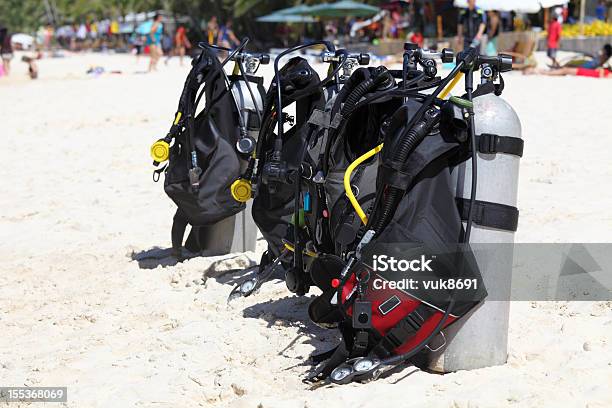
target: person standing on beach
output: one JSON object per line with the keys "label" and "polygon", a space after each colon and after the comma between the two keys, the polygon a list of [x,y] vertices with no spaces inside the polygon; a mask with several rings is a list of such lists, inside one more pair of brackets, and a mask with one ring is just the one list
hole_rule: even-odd
{"label": "person standing on beach", "polygon": [[216,44],[217,37],[219,32],[219,27],[217,19],[217,17],[213,15],[207,24],[207,35],[208,43],[212,45]]}
{"label": "person standing on beach", "polygon": [[176,49],[176,51],[179,56],[180,65],[183,66],[183,58],[185,55],[187,49],[191,48],[191,44],[188,39],[186,33],[185,27],[179,26],[177,29],[174,40]]}
{"label": "person standing on beach", "polygon": [[600,0],[597,6],[595,11],[596,13],[596,17],[598,20],[605,21],[607,20],[608,10],[608,8],[605,0]]}
{"label": "person standing on beach", "polygon": [[486,51],[487,55],[492,56],[496,56],[498,52],[497,51],[497,44],[498,36],[500,32],[500,19],[499,12],[494,10],[490,10],[487,15],[487,42]]}
{"label": "person standing on beach", "polygon": [[0,28],[0,55],[2,60],[4,75],[8,76],[10,73],[10,63],[13,57],[13,52],[11,40],[12,36],[9,32],[7,28]]}
{"label": "person standing on beach", "polygon": [[240,42],[235,35],[232,28],[233,24],[232,20],[230,18],[223,27],[220,28],[219,33],[217,40],[217,45],[227,48],[232,48],[232,45],[238,46]]}
{"label": "person standing on beach", "polygon": [[468,0],[468,9],[461,10],[459,14],[458,29],[457,39],[459,43],[463,40],[463,48],[466,49],[470,47],[479,47],[486,28],[486,18],[484,12],[476,8],[476,0]]}
{"label": "person standing on beach", "polygon": [[557,55],[559,47],[561,36],[561,31],[562,29],[561,24],[559,21],[559,17],[555,11],[551,15],[551,20],[549,24],[548,30],[547,43],[547,56],[551,59],[553,68],[559,68],[560,66],[557,60]]}
{"label": "person standing on beach", "polygon": [[150,59],[149,72],[157,70],[157,64],[162,55],[161,41],[163,32],[163,18],[159,13],[154,16],[152,27],[147,37],[147,45],[149,45]]}

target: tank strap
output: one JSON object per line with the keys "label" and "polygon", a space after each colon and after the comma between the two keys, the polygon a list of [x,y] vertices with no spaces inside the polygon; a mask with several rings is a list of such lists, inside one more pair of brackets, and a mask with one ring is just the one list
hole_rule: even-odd
{"label": "tank strap", "polygon": [[[513,232],[517,230],[519,214],[519,210],[515,207],[497,203],[476,200],[474,204],[473,218],[473,222],[481,226],[494,228]],[[463,221],[467,220],[470,206],[470,200],[465,198],[457,197],[456,201],[461,218]]]}
{"label": "tank strap", "polygon": [[489,154],[502,153],[514,155],[522,158],[524,147],[524,143],[523,139],[486,133],[477,136],[478,151],[482,153]]}
{"label": "tank strap", "polygon": [[405,317],[399,321],[397,325],[390,329],[382,338],[372,351],[377,357],[384,358],[391,356],[395,350],[415,335],[425,321],[433,314],[433,310],[422,303],[418,307]]}

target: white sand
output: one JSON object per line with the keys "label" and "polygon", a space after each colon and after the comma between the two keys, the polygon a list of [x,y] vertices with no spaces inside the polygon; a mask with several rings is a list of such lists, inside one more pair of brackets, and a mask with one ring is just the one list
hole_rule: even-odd
{"label": "white sand", "polygon": [[[168,130],[186,71],[175,60],[149,76],[132,72],[145,69],[145,59],[138,66],[131,56],[90,55],[40,61],[40,80],[25,79],[25,64],[14,59],[14,77],[0,79],[0,140],[4,149],[0,209],[0,385],[67,386],[70,407],[150,406],[299,407],[468,407],[612,407],[612,303],[522,302],[512,303],[509,361],[503,366],[439,376],[411,369],[371,384],[309,390],[301,381],[309,367],[302,364],[315,347],[322,351],[332,344],[335,333],[321,330],[308,323],[305,310],[309,299],[291,296],[282,283],[269,284],[258,294],[227,307],[225,300],[232,287],[209,277],[202,285],[203,273],[216,259],[197,258],[169,268],[141,269],[130,255],[158,246],[168,247],[173,205],[158,184],[152,184],[149,145]],[[612,238],[612,159],[612,80],[532,77],[508,74],[506,96],[522,118],[527,151],[522,161],[519,203],[521,218],[517,239],[523,242],[610,242]],[[91,64],[124,71],[123,75],[86,76],[85,71]],[[259,259],[255,254],[237,256],[216,269],[231,269]]]}

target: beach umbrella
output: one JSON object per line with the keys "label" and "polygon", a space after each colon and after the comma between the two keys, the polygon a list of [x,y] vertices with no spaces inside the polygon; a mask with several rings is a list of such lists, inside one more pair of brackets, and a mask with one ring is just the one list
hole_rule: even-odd
{"label": "beach umbrella", "polygon": [[326,17],[344,17],[348,16],[363,17],[374,15],[381,10],[377,7],[357,2],[350,0],[342,0],[342,1],[331,3],[323,3],[312,7],[308,10],[304,12],[300,12],[300,14],[313,16]]}
{"label": "beach umbrella", "polygon": [[[546,8],[558,5],[567,4],[569,0],[476,0],[477,7],[483,10],[512,11],[527,13],[536,13],[540,11],[542,7]],[[467,0],[454,0],[454,6],[461,8],[467,8]]]}
{"label": "beach umbrella", "polygon": [[563,1],[555,0],[539,0],[540,5],[544,8],[550,8],[556,6],[560,6],[569,3],[569,0],[561,0]]}
{"label": "beach umbrella", "polygon": [[310,9],[311,11],[312,7],[308,5],[302,4],[299,5],[274,11],[272,14],[294,15],[301,15],[306,14]]}
{"label": "beach umbrella", "polygon": [[281,23],[310,23],[316,21],[313,17],[301,15],[285,14],[277,12],[268,15],[256,18],[256,21],[261,22],[276,23],[280,22]]}

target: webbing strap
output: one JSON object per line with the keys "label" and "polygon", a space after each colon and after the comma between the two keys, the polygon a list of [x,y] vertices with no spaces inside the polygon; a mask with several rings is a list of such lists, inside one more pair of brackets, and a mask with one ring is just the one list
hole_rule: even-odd
{"label": "webbing strap", "polygon": [[482,153],[489,154],[502,153],[514,155],[521,157],[523,156],[524,143],[523,139],[513,137],[503,136],[485,133],[476,136],[477,139],[478,151]]}
{"label": "webbing strap", "polygon": [[403,172],[404,163],[390,160],[386,160],[379,167],[379,175],[380,179],[384,180],[386,185],[402,190],[407,190],[413,180],[412,175],[404,171]]}
{"label": "webbing strap", "polygon": [[[515,207],[497,203],[476,200],[474,204],[473,215],[473,222],[479,225],[513,232],[517,230],[519,214],[519,210]],[[471,200],[457,197],[456,201],[461,219],[467,221]]]}
{"label": "webbing strap", "polygon": [[421,303],[418,307],[405,317],[395,326],[386,333],[372,351],[377,357],[384,358],[391,356],[396,348],[398,348],[416,334],[424,322],[431,314],[430,308]]}
{"label": "webbing strap", "polygon": [[329,112],[327,112],[317,109],[313,109],[310,118],[308,119],[308,123],[313,125],[319,127],[327,129],[330,124],[330,116]]}
{"label": "webbing strap", "polygon": [[188,222],[186,218],[180,209],[177,209],[173,221],[171,232],[171,238],[173,253],[176,255],[180,255],[183,244],[184,233],[185,233]]}
{"label": "webbing strap", "polygon": [[332,119],[330,124],[330,128],[336,129],[340,126],[344,119],[343,115],[340,113],[336,113]]}

